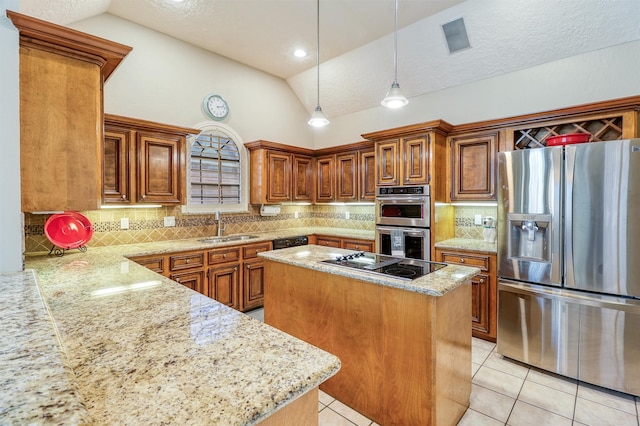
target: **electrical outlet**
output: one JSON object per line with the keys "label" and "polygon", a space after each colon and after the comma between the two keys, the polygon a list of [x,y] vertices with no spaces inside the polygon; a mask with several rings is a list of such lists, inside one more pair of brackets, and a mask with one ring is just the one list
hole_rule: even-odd
{"label": "electrical outlet", "polygon": [[121,218],[120,222],[121,222],[120,226],[122,230],[130,229],[129,228],[129,218],[123,217],[125,218]]}
{"label": "electrical outlet", "polygon": [[349,211],[345,211],[345,219],[348,220],[350,219],[350,213]]}
{"label": "electrical outlet", "polygon": [[477,225],[482,225],[483,223],[482,219],[482,215],[480,214],[476,214],[474,220],[474,224]]}
{"label": "electrical outlet", "polygon": [[299,213],[300,212],[296,211],[294,213],[294,218],[297,219],[299,218]]}
{"label": "electrical outlet", "polygon": [[168,216],[164,217],[164,226],[167,227],[175,227],[175,216]]}

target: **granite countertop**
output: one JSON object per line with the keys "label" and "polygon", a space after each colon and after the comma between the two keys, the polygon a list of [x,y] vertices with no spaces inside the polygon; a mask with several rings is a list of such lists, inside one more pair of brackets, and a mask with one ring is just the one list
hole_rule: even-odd
{"label": "granite countertop", "polygon": [[441,296],[454,289],[480,272],[479,268],[453,265],[449,265],[432,273],[410,281],[400,279],[384,275],[322,263],[321,261],[333,258],[341,254],[353,253],[355,251],[314,245],[307,245],[272,251],[258,253],[261,257],[273,261],[325,272],[330,274],[343,276],[434,296]]}
{"label": "granite countertop", "polygon": [[68,365],[50,315],[44,303],[33,270],[0,275],[0,347],[0,424],[88,424],[90,417],[79,393],[72,370]]}
{"label": "granite countertop", "polygon": [[[334,375],[340,369],[340,361],[334,356],[159,275],[123,257],[155,252],[189,250],[201,248],[192,240],[95,248],[91,248],[85,253],[73,250],[60,257],[42,255],[26,257],[26,266],[37,272],[42,293],[59,333],[62,351],[51,347],[45,353],[60,356],[70,372],[69,388],[77,387],[80,399],[61,404],[61,409],[77,412],[78,423],[82,423],[82,401],[87,408],[91,424],[215,424],[234,425],[255,424]],[[61,385],[59,381],[50,384],[45,377],[40,384],[33,384],[35,391]],[[2,329],[3,339],[13,339],[12,334]],[[37,298],[22,308],[23,313],[30,305],[41,303]],[[226,246],[230,243],[217,243],[206,247]],[[262,239],[271,239],[274,235],[261,235]]]}
{"label": "granite countertop", "polygon": [[476,239],[454,238],[439,242],[434,244],[435,247],[441,249],[447,249],[471,251],[475,252],[493,254],[497,253],[497,243],[487,243],[482,240]]}

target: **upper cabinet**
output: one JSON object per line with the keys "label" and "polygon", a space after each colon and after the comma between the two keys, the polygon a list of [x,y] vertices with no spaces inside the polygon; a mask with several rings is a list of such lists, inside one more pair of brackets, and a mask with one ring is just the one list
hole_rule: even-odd
{"label": "upper cabinet", "polygon": [[186,195],[186,165],[187,152],[186,139],[187,135],[200,133],[198,129],[184,128],[125,117],[106,114],[105,118],[103,198],[105,204],[115,203],[120,204],[147,203],[168,205],[185,203]]}
{"label": "upper cabinet", "polygon": [[102,146],[103,84],[132,48],[123,45],[13,12],[7,10],[7,14],[20,33],[20,129],[22,212],[98,209],[101,201],[102,187]]}
{"label": "upper cabinet", "polygon": [[446,198],[446,153],[446,146],[445,141],[447,133],[451,131],[452,125],[441,120],[429,122],[376,132],[361,135],[365,138],[375,142],[376,180],[376,184],[380,186],[391,185],[420,185],[427,184],[431,185],[432,198],[442,199]]}
{"label": "upper cabinet", "polygon": [[375,156],[373,143],[368,140],[355,143],[326,148],[315,151],[316,157],[316,202],[356,202],[373,201],[375,196]]}
{"label": "upper cabinet", "polygon": [[488,132],[486,133],[475,133],[452,136],[449,139],[449,144],[451,164],[451,201],[480,201],[495,200],[497,148],[499,143],[499,132]]}
{"label": "upper cabinet", "polygon": [[250,192],[250,204],[276,204],[286,202],[313,202],[313,151],[308,149],[300,148],[267,141],[257,141],[244,144],[250,152],[250,181],[251,185]]}

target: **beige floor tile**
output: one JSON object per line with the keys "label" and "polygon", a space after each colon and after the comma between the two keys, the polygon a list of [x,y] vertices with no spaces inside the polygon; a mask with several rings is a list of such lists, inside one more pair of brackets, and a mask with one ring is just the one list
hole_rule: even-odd
{"label": "beige floor tile", "polygon": [[579,397],[576,402],[575,420],[589,426],[638,426],[638,417],[629,413]]}
{"label": "beige floor tile", "polygon": [[473,363],[472,361],[471,374],[472,378],[477,372],[481,366],[481,364]]}
{"label": "beige floor tile", "polygon": [[482,366],[472,379],[472,383],[476,384],[514,398],[517,397],[523,384],[524,379],[516,377],[488,367]]}
{"label": "beige floor tile", "polygon": [[359,426],[367,426],[371,424],[371,420],[339,401],[335,399],[335,401],[328,405],[328,407],[342,416],[346,418],[353,423]]}
{"label": "beige floor tile", "polygon": [[318,426],[354,426],[354,424],[334,411],[327,407],[321,411],[318,416]]}
{"label": "beige floor tile", "polygon": [[577,381],[573,379],[568,378],[548,372],[531,368],[526,378],[526,380],[534,382],[557,390],[575,395],[577,392]]}
{"label": "beige floor tile", "polygon": [[504,423],[508,418],[515,403],[515,399],[489,389],[476,385],[472,385],[472,389],[469,408],[500,421]]}
{"label": "beige floor tile", "polygon": [[486,366],[506,373],[514,376],[519,377],[524,379],[527,375],[529,368],[524,366],[521,364],[504,357],[494,351],[489,356],[486,360],[484,364]]}
{"label": "beige floor tile", "polygon": [[467,409],[462,419],[458,422],[457,426],[503,426],[504,423],[471,409]]}
{"label": "beige floor tile", "polygon": [[637,415],[637,410],[635,405],[633,396],[595,386],[590,384],[580,383],[577,394],[579,398],[583,398],[613,408],[626,412],[630,414]]}
{"label": "beige floor tile", "polygon": [[472,362],[475,363],[479,364],[483,364],[488,357],[491,352],[491,350],[484,349],[479,347],[472,346]]}
{"label": "beige floor tile", "polygon": [[478,347],[487,350],[491,351],[495,348],[496,344],[485,340],[473,337],[472,340],[472,346],[474,347]]}
{"label": "beige floor tile", "polygon": [[319,390],[319,400],[322,404],[327,405],[331,404],[334,400],[335,402],[335,398],[334,398],[323,391],[321,390]]}
{"label": "beige floor tile", "polygon": [[525,381],[519,395],[518,400],[560,415],[569,418],[573,418],[575,403],[575,395],[567,393],[530,381]]}
{"label": "beige floor tile", "polygon": [[507,423],[510,426],[545,426],[549,425],[558,426],[572,426],[572,420],[561,416],[557,414],[549,412],[541,408],[539,408],[518,400],[515,404],[512,412]]}

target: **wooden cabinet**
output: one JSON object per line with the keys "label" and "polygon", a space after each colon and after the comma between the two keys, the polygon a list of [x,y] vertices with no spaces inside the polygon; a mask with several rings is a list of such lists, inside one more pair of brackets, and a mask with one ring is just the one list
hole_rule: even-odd
{"label": "wooden cabinet", "polygon": [[311,235],[308,243],[322,246],[369,252],[375,252],[375,243],[371,240],[352,238],[346,238],[322,235]]}
{"label": "wooden cabinet", "polygon": [[378,159],[377,185],[411,185],[428,184],[430,180],[429,168],[430,158],[429,150],[430,138],[429,134],[411,137],[401,138],[376,143],[376,155]]}
{"label": "wooden cabinet", "polygon": [[250,154],[250,204],[276,204],[286,202],[312,202],[314,198],[313,189],[313,151],[306,149],[265,141],[257,141],[244,144]]}
{"label": "wooden cabinet", "polygon": [[21,199],[23,212],[70,210],[94,210],[100,207],[102,180],[102,140],[103,84],[132,48],[123,45],[13,12],[6,13],[20,33],[20,84],[19,88],[20,106]]}
{"label": "wooden cabinet", "polygon": [[169,205],[176,204],[184,204],[186,199],[186,168],[187,148],[186,139],[187,135],[200,133],[198,129],[184,128],[125,117],[106,114],[104,119],[105,125],[103,174],[103,203],[108,204],[121,204],[148,203]]}
{"label": "wooden cabinet", "polygon": [[264,279],[264,262],[262,258],[258,257],[258,253],[271,250],[273,244],[269,241],[250,244],[222,247],[213,249],[134,257],[130,259],[181,284],[233,308],[243,312],[263,306],[265,284]]}
{"label": "wooden cabinet", "polygon": [[482,271],[472,279],[472,324],[473,336],[495,342],[497,335],[497,281],[496,258],[496,254],[484,254],[473,252],[435,248],[436,261],[467,266],[477,267]]}
{"label": "wooden cabinet", "polygon": [[373,149],[373,143],[368,140],[356,143],[327,148],[315,151],[316,159],[316,202],[348,202],[373,201],[375,197],[375,153]]}
{"label": "wooden cabinet", "polygon": [[499,132],[494,132],[487,133],[458,135],[449,137],[451,165],[451,201],[487,201],[496,199],[497,148],[499,143]]}
{"label": "wooden cabinet", "polygon": [[315,198],[316,202],[331,202],[335,201],[335,182],[336,178],[335,161],[335,155],[329,155],[316,158],[316,189]]}

